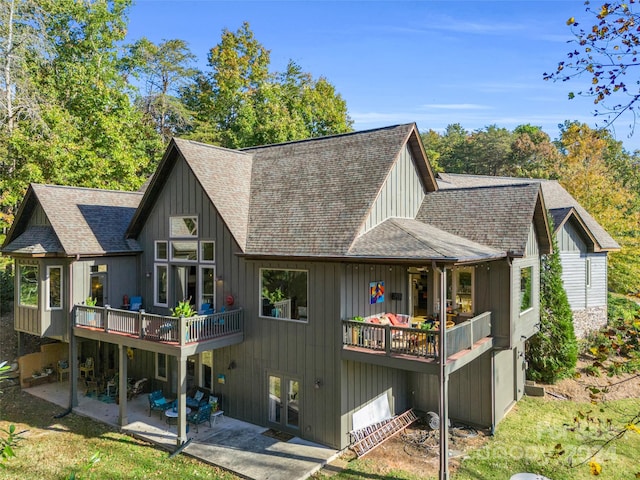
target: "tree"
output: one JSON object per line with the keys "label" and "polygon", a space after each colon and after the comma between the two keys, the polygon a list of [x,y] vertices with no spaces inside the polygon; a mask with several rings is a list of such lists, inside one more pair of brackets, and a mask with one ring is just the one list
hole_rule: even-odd
{"label": "tree", "polygon": [[637,79],[638,56],[640,52],[640,38],[637,27],[640,22],[640,14],[635,11],[636,5],[633,1],[605,3],[596,9],[591,8],[589,1],[585,1],[586,12],[594,17],[593,24],[582,28],[573,16],[566,21],[576,39],[569,41],[573,49],[567,55],[567,60],[559,62],[554,73],[544,73],[543,79],[567,81],[584,76],[589,77],[589,86],[576,92],[570,92],[569,98],[573,99],[577,95],[593,99],[594,105],[599,105],[600,109],[596,108],[595,115],[603,117],[606,124],[610,125],[627,112],[632,116],[631,130],[635,125],[637,110],[636,105],[640,97],[640,83]]}
{"label": "tree", "polygon": [[541,127],[526,124],[516,127],[513,132],[511,147],[511,157],[509,160],[509,166],[505,172],[508,176],[538,178],[548,178],[550,174],[550,166],[560,164],[560,154],[557,148],[551,141],[549,135],[542,131]]}
{"label": "tree", "polygon": [[230,148],[236,148],[301,139],[316,136],[348,132],[353,124],[347,114],[346,103],[325,78],[314,79],[293,62],[289,63],[284,73],[270,73],[270,52],[256,40],[246,21],[236,32],[223,31],[221,41],[209,53],[208,62],[211,72],[199,72],[193,84],[182,89],[182,100],[194,114],[194,125],[189,135],[193,139],[214,143]]}
{"label": "tree", "polygon": [[[553,237],[553,248],[551,254],[545,255],[541,258],[540,299],[540,331],[527,342],[526,356],[528,364],[527,376],[531,379],[551,383],[568,376],[574,371],[577,360],[577,344],[573,324],[573,316],[562,281],[562,268],[555,235]],[[553,231],[553,225],[550,225],[550,231]]]}
{"label": "tree", "polygon": [[179,39],[165,40],[157,45],[147,39],[143,38],[130,47],[130,70],[140,76],[144,82],[144,94],[136,98],[136,104],[143,113],[149,117],[165,143],[173,136],[186,130],[190,125],[191,115],[187,108],[178,98],[180,88],[187,85],[197,72],[190,65],[196,59],[184,41]]}

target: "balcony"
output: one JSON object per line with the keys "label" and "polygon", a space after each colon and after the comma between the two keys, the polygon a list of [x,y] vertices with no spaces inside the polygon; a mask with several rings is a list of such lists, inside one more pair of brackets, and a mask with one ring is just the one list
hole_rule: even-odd
{"label": "balcony", "polygon": [[[171,317],[147,313],[143,311],[138,312],[102,307],[91,307],[77,304],[74,309],[74,324],[75,330],[80,336],[93,337],[89,332],[127,337],[139,341],[150,342],[178,347],[188,346],[230,337],[239,336],[241,341],[243,330],[243,309],[238,309],[207,315],[202,315],[191,317]],[[97,338],[106,339],[102,336]],[[240,343],[235,341],[231,343]]]}
{"label": "balcony", "polygon": [[[438,364],[440,330],[436,329],[426,330],[415,328],[359,322],[346,320],[342,321],[343,341],[343,358],[413,370],[421,369],[416,364],[423,363]],[[445,363],[450,365],[449,370],[454,371],[494,346],[491,335],[491,312],[486,312],[445,330],[446,353],[447,359]]]}

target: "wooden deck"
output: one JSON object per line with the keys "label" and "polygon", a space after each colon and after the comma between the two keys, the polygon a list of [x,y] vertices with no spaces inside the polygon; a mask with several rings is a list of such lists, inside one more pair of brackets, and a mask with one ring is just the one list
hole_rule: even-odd
{"label": "wooden deck", "polygon": [[100,332],[152,342],[178,346],[182,346],[199,343],[243,332],[243,313],[242,308],[213,314],[190,317],[170,317],[146,313],[142,310],[138,312],[102,307],[91,307],[79,305],[74,308],[74,327],[89,331]]}

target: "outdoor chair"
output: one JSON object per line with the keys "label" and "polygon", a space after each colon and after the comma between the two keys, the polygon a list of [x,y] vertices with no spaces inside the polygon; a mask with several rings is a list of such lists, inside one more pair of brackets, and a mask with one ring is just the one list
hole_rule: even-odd
{"label": "outdoor chair", "polygon": [[130,300],[130,310],[133,311],[139,311],[142,307],[142,297],[140,296],[132,296]]}
{"label": "outdoor chair", "polygon": [[95,375],[94,370],[94,361],[92,357],[88,357],[85,362],[86,363],[81,363],[79,367],[81,377],[83,376],[83,372],[85,377],[92,377]]}
{"label": "outdoor chair", "polygon": [[198,425],[204,422],[208,422],[211,428],[211,420],[212,406],[208,403],[201,406],[195,411],[187,415],[187,421],[196,427],[196,434],[198,431]]}
{"label": "outdoor chair", "polygon": [[67,377],[69,377],[70,370],[69,366],[68,361],[64,360],[59,360],[57,363],[58,379],[59,383],[63,381],[64,374],[67,374]]}
{"label": "outdoor chair", "polygon": [[157,411],[163,413],[168,409],[172,407],[173,402],[167,401],[163,394],[161,390],[151,392],[148,396],[149,404],[149,417],[152,411]]}
{"label": "outdoor chair", "polygon": [[128,390],[127,394],[127,398],[130,400],[140,394],[143,393],[145,385],[147,381],[147,378],[142,378],[134,383],[134,385]]}

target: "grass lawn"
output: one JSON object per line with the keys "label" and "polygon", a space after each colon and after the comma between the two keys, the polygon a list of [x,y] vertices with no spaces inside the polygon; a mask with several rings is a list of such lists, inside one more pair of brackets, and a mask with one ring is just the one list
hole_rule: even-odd
{"label": "grass lawn", "polygon": [[[80,479],[237,479],[235,476],[186,456],[179,455],[170,459],[167,452],[126,435],[118,433],[115,429],[82,416],[71,414],[59,419],[53,417],[64,409],[13,388],[9,388],[0,397],[0,428],[7,429],[10,424],[16,424],[16,431],[25,431],[15,451],[16,457],[8,460],[0,470],[0,479],[48,479],[67,479],[73,473]],[[84,468],[96,452],[100,460],[89,469]]]}
{"label": "grass lawn", "polygon": [[[8,460],[0,470],[0,480],[33,478],[66,479],[74,472],[79,479],[236,479],[232,475],[183,455],[169,459],[166,452],[123,434],[108,426],[74,414],[57,419],[53,416],[62,412],[61,408],[16,389],[8,389],[0,397],[0,428],[6,429],[10,423],[16,424],[18,431],[26,430],[16,451],[17,457]],[[591,443],[598,430],[596,418],[600,418],[605,428],[610,418],[616,426],[640,411],[640,399],[620,400],[598,406],[568,402],[525,397],[513,409],[498,427],[494,436],[482,447],[470,453],[456,472],[451,475],[451,480],[508,480],[512,474],[519,472],[540,473],[554,480],[593,479],[587,464],[572,468],[567,465],[567,459],[573,455],[575,463],[584,460],[595,444]],[[639,470],[640,434],[631,431],[596,458],[602,466],[601,479],[632,479]],[[382,462],[365,459],[348,462],[344,471],[330,478],[339,479],[417,479],[438,478],[423,471],[419,473],[392,471]],[[569,430],[580,413],[595,420],[581,419],[580,429]],[[89,469],[83,468],[96,452],[101,460]],[[566,453],[554,458],[554,447],[560,443]],[[321,473],[313,478],[324,478]]]}
{"label": "grass lawn", "polygon": [[[508,480],[514,473],[527,472],[542,474],[553,480],[574,480],[600,478],[605,479],[634,479],[636,472],[640,472],[640,434],[631,431],[596,457],[603,469],[599,477],[592,477],[588,463],[571,468],[568,464],[569,457],[574,457],[574,465],[585,460],[597,443],[597,422],[588,422],[586,418],[581,420],[581,426],[573,431],[568,429],[574,426],[574,417],[591,412],[587,416],[601,419],[606,428],[606,419],[612,419],[614,425],[629,419],[640,411],[640,399],[619,400],[603,405],[579,404],[574,402],[547,400],[525,396],[499,425],[495,433],[483,447],[469,453],[457,471],[451,474],[451,480]],[[330,478],[335,479],[365,480],[376,479],[437,479],[437,475],[393,471],[379,461],[373,462],[366,457],[349,462],[343,472]],[[566,453],[560,456],[554,455],[556,444],[561,444]],[[315,478],[324,478],[320,474]]]}

